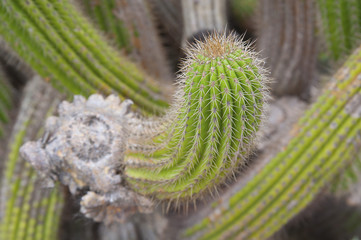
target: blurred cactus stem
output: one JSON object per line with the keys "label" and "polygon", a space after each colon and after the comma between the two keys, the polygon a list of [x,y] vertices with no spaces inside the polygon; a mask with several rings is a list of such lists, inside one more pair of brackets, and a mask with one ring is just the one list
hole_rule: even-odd
{"label": "blurred cactus stem", "polygon": [[12,106],[13,102],[12,95],[12,91],[11,87],[10,87],[5,75],[2,64],[0,64],[0,137],[2,137],[4,133],[3,132],[3,125],[7,123],[9,120],[8,114],[10,109]]}
{"label": "blurred cactus stem", "polygon": [[162,114],[168,105],[166,96],[170,92],[168,87],[163,94],[154,80],[139,69],[125,58],[117,54],[78,11],[69,0],[61,1],[38,0],[20,1],[5,0],[0,2],[0,34],[13,50],[41,75],[44,80],[49,81],[58,89],[70,94],[81,94],[87,96],[98,91],[104,94],[118,93],[123,98],[131,98],[139,109],[146,113]]}
{"label": "blurred cactus stem", "polygon": [[4,156],[5,163],[0,180],[0,240],[7,240],[27,239],[31,240],[38,239],[56,239],[57,237],[63,199],[61,193],[58,188],[50,189],[46,189],[42,179],[38,177],[34,169],[19,156],[19,148],[24,142],[37,137],[42,132],[41,127],[47,115],[53,112],[60,100],[58,95],[51,87],[37,76],[29,82],[24,91],[24,96],[21,102],[20,110],[12,131],[10,140],[7,147],[7,152]]}
{"label": "blurred cactus stem", "polygon": [[256,11],[257,7],[259,3],[257,0],[231,0],[230,3],[230,10],[234,18],[239,21],[247,21],[247,17],[248,18],[253,15]]}
{"label": "blurred cactus stem", "polygon": [[318,8],[321,14],[321,30],[323,31],[328,48],[328,52],[333,60],[339,60],[352,52],[352,50],[360,44],[361,40],[361,1],[357,0],[317,0]]}
{"label": "blurred cactus stem", "polygon": [[201,1],[195,0],[181,0],[183,19],[183,31],[182,46],[185,47],[188,41],[192,41],[192,38],[198,34],[202,33],[206,34],[215,31],[222,32],[226,30],[227,16],[226,5],[227,7],[227,1],[217,0],[205,0]]}
{"label": "blurred cactus stem", "polygon": [[93,21],[101,30],[105,32],[109,39],[131,59],[137,62],[145,70],[160,81],[169,81],[172,79],[169,66],[165,57],[165,53],[159,37],[157,29],[154,23],[154,17],[151,12],[146,0],[109,0],[105,1],[83,0],[78,0],[80,4]]}
{"label": "blurred cactus stem", "polygon": [[316,64],[317,44],[315,35],[316,25],[316,7],[315,0],[304,0],[300,1],[290,0],[261,0],[259,4],[260,12],[258,15],[258,36],[257,46],[263,56],[266,60],[266,65],[270,70],[272,79],[271,92],[277,96],[292,95],[298,96],[308,101],[310,97],[310,88],[317,78]]}

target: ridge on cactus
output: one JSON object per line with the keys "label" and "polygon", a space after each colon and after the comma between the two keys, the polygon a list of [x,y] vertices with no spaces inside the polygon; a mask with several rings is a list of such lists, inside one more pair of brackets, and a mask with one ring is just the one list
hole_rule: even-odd
{"label": "ridge on cactus", "polygon": [[201,42],[189,47],[179,79],[175,100],[165,116],[157,118],[144,118],[130,110],[131,100],[126,100],[121,103],[118,97],[110,96],[105,99],[99,95],[93,95],[87,100],[81,97],[75,97],[73,103],[63,102],[59,108],[59,117],[51,117],[47,120],[44,136],[36,142],[26,143],[21,149],[22,156],[45,178],[59,181],[68,186],[73,194],[83,193],[80,210],[88,217],[104,222],[121,221],[136,211],[147,213],[153,204],[150,199],[174,201],[183,200],[193,200],[207,190],[211,191],[233,174],[240,166],[244,165],[253,145],[263,114],[263,107],[266,97],[265,81],[268,81],[261,61],[242,40],[233,34],[227,36],[214,33]]}

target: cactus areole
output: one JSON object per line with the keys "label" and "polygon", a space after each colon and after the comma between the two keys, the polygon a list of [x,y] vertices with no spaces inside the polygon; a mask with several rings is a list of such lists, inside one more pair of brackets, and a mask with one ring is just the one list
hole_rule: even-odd
{"label": "cactus areole", "polygon": [[88,100],[79,96],[75,97],[73,103],[63,102],[59,107],[59,116],[48,118],[43,138],[35,142],[26,143],[21,149],[22,156],[49,182],[57,180],[68,186],[73,194],[82,193],[81,212],[97,221],[113,222],[123,220],[132,213],[139,211],[145,213],[151,212],[153,203],[149,198],[169,201],[194,199],[208,190],[212,191],[243,164],[252,147],[262,116],[262,110],[265,99],[265,71],[255,53],[235,35],[223,35],[213,34],[201,42],[197,42],[186,50],[188,54],[179,77],[178,88],[173,105],[164,117],[144,118],[129,109],[132,101],[128,100],[121,102],[115,95],[104,98],[99,95],[92,95]]}

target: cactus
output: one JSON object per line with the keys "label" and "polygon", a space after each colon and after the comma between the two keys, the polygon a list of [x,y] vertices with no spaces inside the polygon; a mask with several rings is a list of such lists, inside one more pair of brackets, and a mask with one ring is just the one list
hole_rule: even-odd
{"label": "cactus", "polygon": [[[261,62],[251,50],[234,35],[220,35],[214,34],[189,49],[188,56],[183,68],[183,73],[180,77],[178,96],[168,115],[159,119],[141,119],[128,112],[129,102],[125,101],[118,107],[119,100],[111,96],[104,100],[100,95],[93,95],[87,100],[77,97],[72,104],[65,102],[59,106],[59,118],[49,118],[44,137],[40,141],[27,143],[21,149],[21,155],[37,169],[41,175],[59,180],[70,187],[70,191],[75,194],[81,189],[91,189],[81,199],[82,212],[98,221],[111,222],[115,216],[109,214],[110,209],[122,207],[122,213],[118,214],[122,221],[128,209],[134,201],[140,211],[149,212],[151,202],[138,194],[152,196],[157,199],[173,201],[194,199],[206,190],[212,190],[232,175],[240,165],[244,165],[253,144],[262,116],[262,110],[266,95],[264,71],[261,66]],[[105,201],[109,207],[100,207]],[[123,171],[119,165],[126,166]]]}
{"label": "cactus", "polygon": [[271,76],[274,80],[272,83],[272,91],[276,96],[292,95],[296,95],[308,100],[310,96],[310,88],[312,84],[316,79],[316,64],[317,44],[314,32],[316,23],[315,18],[316,9],[314,0],[295,1],[283,0],[260,0],[260,12],[259,19],[260,23],[257,25],[259,38],[258,49],[262,51],[262,57],[266,58],[266,66],[270,68]]}
{"label": "cactus", "polygon": [[46,80],[51,82],[55,87],[68,93],[88,95],[100,91],[105,94],[109,94],[116,90],[123,98],[130,97],[142,111],[150,113],[162,113],[168,105],[152,78],[146,75],[134,65],[119,55],[108,46],[95,30],[77,11],[74,6],[67,1],[48,1],[44,0],[38,1],[1,1],[0,6],[0,34],[19,55]]}
{"label": "cactus", "polygon": [[[182,17],[182,10],[181,6],[182,2],[177,0],[149,0],[149,4],[151,8],[154,12],[155,17],[157,21],[156,22],[160,25],[162,30],[167,34],[171,41],[175,41],[178,47],[182,38],[182,30],[183,26]],[[168,43],[171,44],[173,43]]]}
{"label": "cactus", "polygon": [[361,132],[361,76],[361,67],[359,63],[361,59],[361,46],[349,59],[341,69],[337,72],[331,85],[306,113],[296,127],[295,137],[290,142],[285,150],[281,152],[274,158],[252,179],[240,190],[236,193],[222,206],[217,207],[213,213],[194,226],[189,228],[186,233],[188,236],[203,231],[200,239],[232,239],[236,237],[244,239],[265,239],[270,236],[315,198],[317,194],[355,158],[355,150],[361,146],[360,136]]}
{"label": "cactus", "polygon": [[43,120],[46,115],[50,113],[59,102],[59,97],[54,97],[57,93],[37,77],[27,85],[20,108],[20,112],[13,129],[11,139],[8,144],[8,150],[5,159],[5,165],[0,180],[0,240],[11,239],[11,240],[20,239],[55,239],[60,218],[60,212],[62,205],[62,196],[58,188],[52,189],[44,189],[41,178],[37,177],[33,168],[20,157],[18,151],[23,142],[39,135]]}
{"label": "cactus", "polygon": [[[247,47],[232,37],[213,37],[189,50],[190,57],[186,60],[175,102],[163,117],[146,118],[128,109],[129,101],[120,106],[117,97],[102,98],[97,94],[87,100],[78,96],[71,105],[65,102],[62,106],[87,106],[87,111],[99,110],[100,121],[108,121],[107,117],[116,115],[115,110],[121,110],[121,120],[109,117],[116,128],[105,131],[95,131],[96,134],[116,133],[126,141],[126,147],[120,145],[119,155],[111,155],[115,163],[101,165],[101,169],[94,168],[95,157],[87,162],[98,175],[95,179],[93,173],[73,176],[69,173],[84,173],[84,169],[69,171],[59,168],[51,172],[51,178],[58,178],[83,194],[80,204],[83,213],[98,221],[110,222],[116,218],[121,220],[137,211],[146,213],[153,204],[152,199],[179,203],[190,202],[209,192],[216,191],[225,180],[247,163],[247,157],[254,146],[256,131],[260,124],[266,92],[263,85],[266,79],[260,61]],[[356,148],[360,146],[360,65],[361,53],[359,49],[335,76],[334,84],[324,93],[295,128],[295,137],[283,151],[269,162],[241,189],[230,198],[222,199],[221,206],[212,205],[214,212],[186,231],[187,236],[204,239],[222,238],[262,239],[270,236],[315,198],[324,186],[333,184],[337,176],[350,178],[359,170],[353,158]],[[167,106],[167,86],[161,92],[154,81],[134,65],[119,55],[101,38],[99,34],[76,10],[69,1],[41,0],[17,1],[4,0],[0,2],[0,34],[19,55],[47,81],[51,81],[54,86],[70,95],[75,94],[89,95],[95,92],[104,94],[117,93],[122,99],[131,98],[145,115],[164,113]],[[52,113],[57,97],[49,99],[48,90],[30,83],[22,106],[5,159],[5,170],[0,183],[0,239],[54,239],[62,200],[58,191],[48,192],[34,185],[44,181],[17,155],[21,143],[43,134],[39,127],[46,115]],[[42,138],[44,142],[36,142],[39,151],[48,151],[49,135],[61,132],[61,128],[49,121]],[[291,58],[286,57],[293,68],[303,58],[296,54]],[[344,35],[351,34],[349,20],[342,20]],[[71,117],[60,111],[60,122],[84,113],[73,112]],[[88,140],[86,147],[91,147],[94,134],[85,134]],[[291,3],[303,8],[313,0]],[[288,76],[293,75],[292,68],[282,67]],[[103,102],[114,104],[112,108],[101,108]],[[311,7],[307,13],[298,17],[315,15]],[[343,4],[343,15],[349,3],[356,4],[355,0]],[[313,44],[306,49],[308,56],[312,55]],[[342,183],[343,177],[336,187],[341,184],[349,189],[349,183]],[[314,57],[303,66],[314,63]],[[310,25],[307,33],[311,33],[314,25]],[[85,119],[90,126],[94,119]],[[104,153],[89,151],[89,155]],[[101,178],[104,185],[96,185]],[[78,133],[79,146],[83,143]],[[44,163],[40,157],[36,163]],[[115,181],[106,181],[109,176]],[[102,149],[103,145],[94,145]],[[105,125],[98,124],[99,129]]]}
{"label": "cactus", "polygon": [[[198,42],[196,46],[188,50],[188,57],[184,65],[180,83],[182,89],[178,93],[178,99],[175,105],[170,111],[170,116],[159,120],[159,130],[150,128],[146,126],[139,132],[134,133],[142,141],[130,141],[124,162],[127,166],[125,173],[133,188],[144,194],[152,194],[159,199],[193,198],[206,189],[212,190],[215,186],[223,182],[223,178],[232,174],[239,165],[243,165],[253,143],[253,139],[260,123],[265,95],[264,87],[266,78],[258,60],[253,52],[249,51],[249,47],[243,44],[233,36],[223,36],[213,35],[205,39],[204,43]],[[134,129],[147,124],[136,122]]]}
{"label": "cactus", "polygon": [[4,73],[1,64],[0,66],[0,137],[3,136],[3,128],[2,124],[6,123],[9,121],[8,112],[12,105],[12,98],[11,89],[8,84],[5,78],[5,74]]}
{"label": "cactus", "polygon": [[[128,53],[131,52],[132,47],[131,46],[130,39],[131,37],[123,21],[116,16],[123,13],[117,13],[117,9],[121,4],[118,0],[107,1],[102,4],[99,2],[92,0],[79,0],[80,5],[91,19],[102,31],[106,32],[109,37],[114,39],[114,42],[118,48],[123,49]],[[120,8],[119,11],[123,11]]]}
{"label": "cactus", "polygon": [[252,16],[255,11],[256,11],[258,2],[257,0],[231,0],[230,2],[230,6],[232,13],[233,17],[237,19],[239,22],[243,20],[245,20],[249,17]]}
{"label": "cactus", "polygon": [[[319,239],[350,239],[354,236],[360,234],[360,229],[361,213],[359,207],[356,205],[350,204],[349,201],[344,198],[324,192],[323,194],[318,196],[316,200],[308,206],[297,216],[290,221],[279,231],[272,236],[269,240],[287,240],[291,239],[295,240],[312,239],[314,240]],[[311,226],[316,226],[316,228],[309,227]]]}
{"label": "cactus", "polygon": [[192,0],[181,0],[182,8],[185,11],[182,11],[183,19],[183,33],[182,46],[185,47],[188,40],[200,32],[211,31],[211,30],[222,31],[226,28],[226,7],[227,1],[207,0],[202,1]]}
{"label": "cactus", "polygon": [[324,37],[326,38],[326,42],[328,46],[329,54],[334,60],[338,60],[347,54],[348,54],[360,43],[361,31],[361,2],[357,0],[317,0],[318,7],[321,13],[322,25],[321,27],[324,33]]}
{"label": "cactus", "polygon": [[342,174],[338,175],[336,179],[333,182],[331,186],[331,192],[335,194],[336,195],[350,195],[350,191],[351,193],[351,199],[352,197],[352,190],[356,188],[357,190],[361,174],[361,152],[357,153],[352,162],[349,163]]}
{"label": "cactus", "polygon": [[128,1],[118,0],[109,0],[102,2],[91,0],[79,0],[80,4],[84,6],[84,10],[99,27],[103,31],[112,39],[116,46],[121,49],[133,60],[140,64],[148,73],[160,80],[167,80],[171,79],[170,73],[162,46],[158,36],[157,30],[152,20],[153,17],[147,5],[145,0],[132,0]]}

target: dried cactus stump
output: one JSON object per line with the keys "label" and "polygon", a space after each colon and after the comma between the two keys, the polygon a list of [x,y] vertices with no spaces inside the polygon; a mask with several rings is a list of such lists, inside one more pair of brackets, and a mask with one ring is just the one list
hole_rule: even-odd
{"label": "dried cactus stump", "polygon": [[88,217],[108,223],[115,221],[122,221],[132,212],[149,212],[152,206],[152,202],[127,188],[121,176],[122,170],[122,163],[127,137],[127,114],[132,103],[129,99],[120,104],[120,99],[112,95],[105,99],[99,95],[93,95],[86,101],[82,96],[75,96],[73,103],[63,102],[58,109],[59,117],[51,117],[47,119],[43,138],[35,142],[29,142],[21,148],[21,154],[35,168],[45,181],[51,184],[54,180],[58,180],[69,187],[72,194],[77,194],[82,189],[90,190],[82,197],[81,206],[81,211]]}
{"label": "dried cactus stump", "polygon": [[151,211],[152,203],[147,197],[158,200],[166,200],[170,202],[178,200],[193,200],[208,190],[214,189],[222,183],[244,164],[253,144],[262,116],[265,93],[264,82],[266,78],[260,62],[252,51],[234,35],[227,36],[214,34],[190,48],[183,69],[175,102],[165,116],[156,118],[144,118],[129,110],[132,101],[126,100],[121,103],[117,97],[111,96],[105,99],[99,95],[93,95],[86,101],[83,97],[76,96],[73,103],[63,102],[59,108],[59,117],[52,117],[48,119],[44,137],[36,142],[27,143],[21,150],[23,156],[45,177],[51,180],[60,180],[63,184],[68,185],[73,194],[78,193],[80,189],[87,190],[81,201],[81,210],[87,216],[97,221],[111,222],[115,220],[122,221],[130,214],[137,211],[146,213]]}

